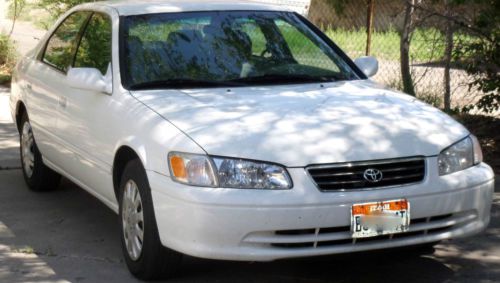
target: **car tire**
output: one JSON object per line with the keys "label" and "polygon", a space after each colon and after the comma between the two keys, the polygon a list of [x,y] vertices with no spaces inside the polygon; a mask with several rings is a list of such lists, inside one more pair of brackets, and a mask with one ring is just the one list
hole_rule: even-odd
{"label": "car tire", "polygon": [[56,189],[59,185],[61,179],[61,175],[51,169],[44,164],[42,156],[37,146],[29,119],[26,112],[22,114],[20,126],[20,155],[23,175],[28,188],[34,191],[48,191]]}
{"label": "car tire", "polygon": [[144,280],[164,279],[173,276],[179,267],[182,256],[180,253],[164,247],[161,243],[155,217],[150,188],[145,171],[139,159],[135,159],[127,163],[121,178],[119,196],[119,212],[121,239],[121,244],[126,263],[131,273],[138,278]]}

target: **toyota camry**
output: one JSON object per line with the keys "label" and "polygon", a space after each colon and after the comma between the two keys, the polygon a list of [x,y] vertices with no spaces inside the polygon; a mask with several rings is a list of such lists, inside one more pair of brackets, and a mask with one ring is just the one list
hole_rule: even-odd
{"label": "toyota camry", "polygon": [[353,61],[329,38],[304,17],[281,6],[272,6],[249,1],[162,1],[96,2],[77,6],[64,14],[34,49],[18,63],[13,79],[10,107],[20,133],[22,169],[27,186],[36,192],[56,188],[62,175],[74,182],[108,206],[119,215],[120,238],[126,264],[135,276],[146,279],[172,275],[178,267],[183,254],[204,258],[249,261],[271,261],[276,259],[325,255],[420,245],[431,245],[442,240],[472,235],[484,230],[489,221],[494,179],[492,169],[482,161],[481,149],[475,136],[449,116],[411,96],[387,88],[368,79],[377,73],[378,63],[374,57],[361,57]]}

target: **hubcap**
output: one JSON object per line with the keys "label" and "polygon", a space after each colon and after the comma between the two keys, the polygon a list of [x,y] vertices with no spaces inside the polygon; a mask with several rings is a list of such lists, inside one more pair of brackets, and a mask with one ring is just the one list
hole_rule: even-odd
{"label": "hubcap", "polygon": [[138,188],[136,184],[133,180],[129,180],[126,184],[122,202],[122,219],[123,231],[126,248],[131,259],[135,261],[140,257],[142,250],[144,233],[143,210],[142,202]]}
{"label": "hubcap", "polygon": [[32,177],[33,172],[35,155],[34,152],[34,139],[32,131],[31,126],[29,122],[25,122],[23,126],[21,137],[21,155],[23,167],[25,173],[28,178]]}

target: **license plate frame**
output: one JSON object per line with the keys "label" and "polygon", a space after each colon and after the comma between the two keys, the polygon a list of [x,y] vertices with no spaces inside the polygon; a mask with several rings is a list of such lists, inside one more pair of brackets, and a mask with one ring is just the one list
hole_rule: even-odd
{"label": "license plate frame", "polygon": [[397,199],[395,200],[391,200],[353,204],[351,207],[351,228],[352,238],[365,238],[391,234],[403,233],[409,231],[410,221],[410,202],[406,199]]}

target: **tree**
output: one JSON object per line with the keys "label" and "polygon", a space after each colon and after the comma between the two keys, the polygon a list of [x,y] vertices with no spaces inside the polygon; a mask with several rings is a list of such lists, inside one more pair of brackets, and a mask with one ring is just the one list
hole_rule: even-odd
{"label": "tree", "polygon": [[11,37],[14,30],[15,24],[18,17],[21,13],[26,4],[26,0],[12,0],[12,3],[10,4],[12,9],[12,22],[10,31],[8,34],[9,39]]}
{"label": "tree", "polygon": [[[500,109],[500,1],[496,0],[428,0],[423,2],[434,5],[414,5],[414,7],[429,16],[436,16],[444,20],[445,26],[444,31],[446,35],[445,66],[445,82],[449,77],[449,72],[451,61],[464,70],[473,78],[469,85],[469,89],[475,88],[483,93],[475,105],[469,105],[461,109],[467,111],[474,108],[487,112],[492,112]],[[463,9],[479,8],[477,15],[471,16],[466,13],[456,11],[461,5]],[[448,111],[450,107],[450,90],[446,88],[445,99],[445,106]],[[453,34],[459,34],[458,40]],[[449,87],[449,81],[444,85]]]}
{"label": "tree", "polygon": [[[489,113],[500,109],[500,1],[494,0],[476,0],[472,2],[476,2],[487,6],[481,11],[479,15],[474,21],[472,27],[467,29],[470,33],[475,36],[474,40],[467,40],[463,39],[458,41],[454,50],[454,59],[462,63],[467,73],[473,77],[473,81],[469,85],[470,88],[475,87],[484,93],[474,107]],[[473,108],[474,106],[468,106],[465,110]]]}
{"label": "tree", "polygon": [[58,17],[69,9],[79,4],[89,2],[96,2],[92,0],[39,0],[36,2],[38,2],[37,6],[48,11],[51,16],[55,19],[59,18]]}
{"label": "tree", "polygon": [[411,36],[413,32],[414,28],[413,24],[415,11],[415,6],[419,0],[407,0],[405,5],[404,22],[403,27],[401,32],[400,45],[400,57],[401,71],[403,87],[403,91],[408,94],[415,96],[415,91],[410,69],[410,44]]}

